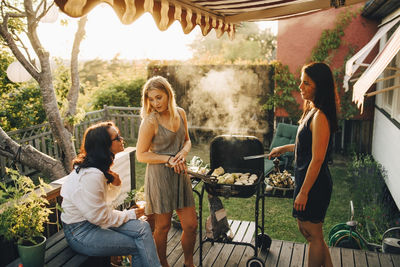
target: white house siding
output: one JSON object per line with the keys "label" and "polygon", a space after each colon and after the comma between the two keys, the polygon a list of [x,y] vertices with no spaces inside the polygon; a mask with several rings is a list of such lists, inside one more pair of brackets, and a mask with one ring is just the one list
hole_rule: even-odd
{"label": "white house siding", "polygon": [[375,109],[374,125],[373,129],[372,152],[373,157],[383,166],[387,174],[387,179],[386,183],[397,206],[400,210],[400,131],[379,109]]}

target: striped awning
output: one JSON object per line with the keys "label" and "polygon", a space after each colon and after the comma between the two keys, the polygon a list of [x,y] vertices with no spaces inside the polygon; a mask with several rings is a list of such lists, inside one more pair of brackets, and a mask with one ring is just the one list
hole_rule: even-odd
{"label": "striped awning", "polygon": [[365,0],[216,0],[212,1],[194,0],[54,0],[63,12],[73,17],[80,17],[86,14],[97,5],[101,3],[108,3],[114,10],[123,24],[131,24],[145,12],[151,13],[159,29],[164,32],[175,20],[179,21],[185,34],[190,33],[196,25],[200,26],[203,35],[207,35],[212,29],[215,29],[218,37],[222,36],[225,31],[232,39],[235,31],[235,24],[244,21],[273,20],[290,17],[326,9],[333,7],[346,6],[367,1]]}
{"label": "striped awning", "polygon": [[400,22],[400,17],[397,18],[382,26],[368,44],[365,45],[362,49],[346,62],[346,67],[344,81],[344,87],[346,91],[349,89],[349,83],[351,78],[361,65],[367,67],[367,68],[358,79],[353,86],[353,95],[352,99],[362,111],[363,109],[364,98],[369,95],[371,96],[381,92],[398,88],[394,87],[386,88],[370,94],[366,94],[373,84],[378,81],[377,79],[382,73],[399,51],[400,49],[400,26],[398,26],[388,41],[371,63],[367,64],[363,63],[366,58],[373,48],[378,42],[391,29]]}

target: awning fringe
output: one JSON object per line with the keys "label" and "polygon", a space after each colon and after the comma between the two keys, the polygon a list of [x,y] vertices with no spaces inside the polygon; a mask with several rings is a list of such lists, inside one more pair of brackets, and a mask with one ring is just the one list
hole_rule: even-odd
{"label": "awning fringe", "polygon": [[188,5],[182,5],[175,1],[163,0],[159,1],[149,0],[125,0],[121,1],[113,0],[54,0],[60,9],[68,15],[74,17],[79,17],[85,15],[98,4],[103,3],[109,4],[114,10],[123,24],[131,24],[142,15],[146,12],[151,13],[158,28],[162,31],[166,31],[175,20],[179,21],[185,34],[189,33],[198,25],[201,29],[202,34],[205,36],[213,29],[215,29],[218,37],[222,36],[224,32],[227,32],[229,37],[233,38],[235,29],[235,25],[230,23],[224,23],[224,16],[219,16],[211,15],[196,8],[194,10]]}

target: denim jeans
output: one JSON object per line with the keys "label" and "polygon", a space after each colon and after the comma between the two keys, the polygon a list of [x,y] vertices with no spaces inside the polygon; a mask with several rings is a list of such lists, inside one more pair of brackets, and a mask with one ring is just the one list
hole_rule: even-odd
{"label": "denim jeans", "polygon": [[71,248],[79,253],[91,256],[111,256],[132,255],[132,266],[160,266],[160,264],[152,234],[149,224],[147,222],[139,220],[130,220],[119,227],[113,227],[104,229],[87,221],[69,224],[63,223],[64,227],[64,233],[67,241]]}

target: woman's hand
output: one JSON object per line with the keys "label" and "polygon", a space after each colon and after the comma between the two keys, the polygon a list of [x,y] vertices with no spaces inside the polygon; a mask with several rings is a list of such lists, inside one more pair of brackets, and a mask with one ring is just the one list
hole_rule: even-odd
{"label": "woman's hand", "polygon": [[179,151],[172,160],[172,162],[179,164],[180,163],[185,163],[186,165],[186,159],[188,152],[184,149],[183,149]]}
{"label": "woman's hand", "polygon": [[121,185],[121,180],[118,174],[110,170],[109,169],[109,173],[114,177],[114,179],[112,183],[114,186],[118,186]]}
{"label": "woman's hand", "polygon": [[298,211],[304,211],[306,206],[306,204],[308,200],[308,195],[300,191],[295,200],[294,205],[294,209]]}
{"label": "woman's hand", "polygon": [[144,214],[144,209],[146,208],[142,207],[140,208],[138,207],[134,209],[136,214],[136,218],[138,219],[146,214]]}
{"label": "woman's hand", "polygon": [[268,155],[268,158],[271,159],[273,157],[278,157],[285,152],[284,149],[284,147],[282,146],[278,146],[280,147],[276,147],[272,149]]}
{"label": "woman's hand", "polygon": [[174,157],[170,157],[167,162],[170,167],[174,168],[174,171],[177,173],[185,173],[187,170],[186,161],[182,161],[180,160],[176,161],[176,156]]}

